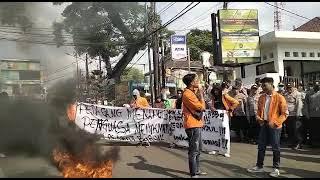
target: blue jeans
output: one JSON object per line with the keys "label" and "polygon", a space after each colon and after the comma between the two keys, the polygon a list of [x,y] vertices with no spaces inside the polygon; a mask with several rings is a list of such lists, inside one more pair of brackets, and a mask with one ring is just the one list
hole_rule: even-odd
{"label": "blue jeans", "polygon": [[267,145],[271,144],[273,153],[273,168],[275,168],[279,169],[280,163],[280,142],[281,132],[282,128],[277,129],[275,128],[270,128],[267,123],[264,123],[260,128],[260,130],[258,142],[258,153],[257,162],[256,166],[257,166],[262,169],[264,160],[266,148]]}
{"label": "blue jeans", "polygon": [[197,172],[199,172],[200,171],[199,166],[199,162],[200,152],[202,147],[201,132],[202,128],[190,128],[185,130],[188,137],[189,148],[188,149],[188,154],[189,168],[190,174],[191,176],[195,176]]}

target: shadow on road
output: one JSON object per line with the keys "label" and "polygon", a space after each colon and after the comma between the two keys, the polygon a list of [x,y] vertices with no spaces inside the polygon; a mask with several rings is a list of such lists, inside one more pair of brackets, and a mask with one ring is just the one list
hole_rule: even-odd
{"label": "shadow on road", "polygon": [[13,174],[14,175],[9,175],[9,178],[63,178],[63,176],[50,173],[46,170],[40,169],[42,170],[27,171],[19,173]]}
{"label": "shadow on road", "polygon": [[298,161],[307,162],[320,163],[320,158],[312,157],[299,156],[289,155],[285,154],[287,155],[281,154],[281,157],[284,158],[293,160]]}
{"label": "shadow on road", "polygon": [[155,165],[149,164],[146,159],[141,156],[134,156],[140,160],[140,161],[136,163],[127,163],[128,166],[131,166],[138,170],[146,170],[152,173],[164,175],[169,176],[167,177],[177,178],[181,177],[174,174],[172,173],[177,173],[186,175],[190,175],[187,172],[173,169],[163,167]]}
{"label": "shadow on road", "polygon": [[213,167],[220,167],[229,171],[231,171],[237,175],[239,175],[238,177],[240,178],[244,176],[248,176],[250,177],[257,178],[270,177],[265,173],[248,173],[246,169],[246,168],[241,167],[236,165],[224,163],[217,162],[215,161],[205,160],[201,160],[201,162],[207,163],[211,165]]}
{"label": "shadow on road", "polygon": [[[262,174],[252,174],[247,172],[246,169],[236,165],[229,164],[222,162],[217,162],[209,160],[201,160],[200,164],[201,163],[206,163],[210,165],[211,166],[206,166],[206,168],[213,169],[214,171],[218,171],[226,176],[228,176],[229,173],[222,171],[219,170],[214,167],[220,167],[229,171],[231,170],[233,172],[239,175],[238,177],[242,177],[247,176],[257,178],[264,177],[268,177],[268,175]],[[160,149],[164,150],[170,153],[180,157],[185,158],[184,156],[178,153],[171,151],[166,148],[160,147]]]}
{"label": "shadow on road", "polygon": [[[320,172],[311,171],[307,170],[291,168],[285,167],[281,167],[280,169],[281,175],[280,173],[280,177],[286,177],[287,174],[305,178],[316,178],[320,177]],[[268,167],[270,168],[272,167],[270,166]],[[265,166],[267,167],[269,166]]]}

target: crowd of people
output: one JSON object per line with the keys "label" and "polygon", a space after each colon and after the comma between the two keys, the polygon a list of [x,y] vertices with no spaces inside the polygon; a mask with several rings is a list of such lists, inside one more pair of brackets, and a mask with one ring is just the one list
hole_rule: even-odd
{"label": "crowd of people", "polygon": [[[261,86],[261,79],[257,78],[253,85],[248,89],[243,86],[242,80],[239,78],[235,80],[235,82],[233,86],[230,81],[225,81],[220,84],[215,83],[211,85],[206,84],[203,91],[205,105],[205,109],[210,109],[214,111],[217,109],[227,110],[230,118],[230,129],[235,132],[236,136],[233,140],[239,142],[257,144],[257,141],[260,127],[256,119],[258,100],[260,96],[264,93]],[[281,134],[281,143],[284,143],[296,150],[302,148],[302,144],[307,144],[312,145],[312,139],[317,140],[318,136],[317,130],[311,124],[316,121],[316,119],[320,117],[320,97],[317,92],[319,91],[319,82],[316,81],[313,85],[311,82],[305,90],[302,84],[295,86],[291,83],[283,84],[281,81],[278,85],[278,93],[284,96],[288,107],[289,115],[287,121],[285,121]],[[139,90],[135,89],[133,92],[133,99],[130,104],[131,107],[147,108],[149,107],[167,109],[182,109],[183,106],[182,99],[183,90],[178,89],[175,95],[169,97],[166,91],[162,91],[161,96],[157,97],[153,106],[148,97],[142,97]]]}
{"label": "crowd of people", "polygon": [[[189,140],[189,165],[191,178],[207,174],[199,170],[199,157],[201,149],[201,128],[203,127],[202,114],[206,109],[214,111],[218,109],[226,110],[229,116],[230,122],[230,129],[234,131],[237,135],[235,140],[239,142],[258,144],[258,151],[257,164],[253,168],[249,168],[247,172],[261,172],[263,169],[263,164],[266,147],[269,143],[272,147],[273,153],[273,171],[269,174],[273,177],[279,177],[280,155],[280,143],[286,143],[295,150],[302,148],[302,144],[307,144],[311,145],[319,142],[320,134],[317,130],[320,117],[320,83],[316,81],[305,89],[301,83],[296,86],[292,83],[283,84],[282,82],[278,84],[278,91],[275,91],[274,82],[272,78],[257,79],[249,89],[245,88],[240,78],[236,79],[233,86],[230,81],[225,81],[220,84],[206,85],[203,89],[199,82],[197,75],[193,74],[184,75],[183,81],[187,87],[183,90],[178,90],[176,95],[172,97],[175,101],[170,101],[164,90],[160,97],[157,97],[153,107],[167,109],[182,109],[184,117],[184,127]],[[134,90],[133,94],[134,98],[130,105],[131,107],[142,108],[146,108],[151,107],[151,103],[145,98],[140,96],[139,90]]]}

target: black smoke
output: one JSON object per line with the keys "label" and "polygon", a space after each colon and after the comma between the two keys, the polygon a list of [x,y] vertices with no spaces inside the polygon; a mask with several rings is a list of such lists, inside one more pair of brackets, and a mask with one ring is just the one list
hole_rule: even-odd
{"label": "black smoke", "polygon": [[[68,104],[75,102],[75,80],[66,80],[68,81],[60,82],[51,88],[47,98],[47,102],[38,102],[30,100],[9,100],[5,98],[1,98],[0,103],[0,152],[4,153],[8,156],[14,156],[18,154],[22,154],[30,156],[40,156],[52,162],[52,153],[55,148],[65,151],[80,159],[83,158],[88,158],[97,161],[111,160],[115,161],[119,159],[119,147],[112,147],[107,151],[101,151],[101,145],[96,144],[99,138],[99,137],[88,133],[78,128],[74,123],[69,121],[66,112]],[[92,157],[83,157],[82,154],[85,149],[89,145],[91,148]]]}

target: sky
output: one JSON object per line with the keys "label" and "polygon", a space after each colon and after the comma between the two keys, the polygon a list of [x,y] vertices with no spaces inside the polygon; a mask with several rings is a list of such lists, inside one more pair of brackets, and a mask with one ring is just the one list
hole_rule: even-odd
{"label": "sky", "polygon": [[[73,54],[74,51],[72,47],[64,47],[56,48],[55,46],[41,45],[34,45],[29,47],[29,50],[20,51],[19,46],[21,45],[15,45],[14,42],[5,42],[1,39],[0,43],[1,47],[0,52],[0,58],[31,58],[42,59],[43,61],[48,62],[46,65],[50,70],[52,72],[73,62],[77,59],[67,54]],[[168,26],[168,29],[173,30],[178,34],[184,35],[192,28],[204,29],[211,30],[211,21],[210,14],[216,12],[223,7],[223,2],[201,2],[200,4]],[[65,7],[70,3],[65,3],[59,6],[55,6],[50,2],[34,2],[29,5],[28,15],[33,20],[35,27],[51,27],[52,22],[62,20],[61,14]],[[271,6],[263,2],[229,2],[228,7],[230,9],[258,9],[260,35],[262,35],[273,30],[273,17],[274,7]],[[319,16],[320,2],[286,2],[283,9],[285,9],[310,19]],[[308,21],[308,20],[286,12],[281,10],[282,18],[282,30],[292,30],[293,26],[298,27]],[[160,14],[161,19],[163,24],[172,18],[191,2],[177,2]],[[133,59],[131,63],[136,63],[135,67],[139,69],[144,73],[148,72],[148,53],[145,53],[139,61],[136,60],[145,52],[141,50]],[[75,70],[75,66],[70,67],[72,68],[51,75],[50,79],[62,76],[69,73],[67,77],[73,75],[71,72]],[[158,12],[168,5],[171,2],[156,2],[156,11]],[[98,62],[96,60],[88,66],[92,70],[97,68]],[[80,68],[84,70],[85,65],[82,59],[79,63]],[[119,57],[111,59],[112,61],[118,59]],[[3,43],[6,43],[5,47]]]}

